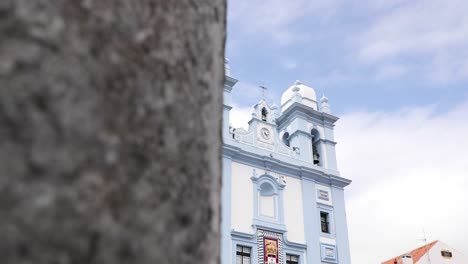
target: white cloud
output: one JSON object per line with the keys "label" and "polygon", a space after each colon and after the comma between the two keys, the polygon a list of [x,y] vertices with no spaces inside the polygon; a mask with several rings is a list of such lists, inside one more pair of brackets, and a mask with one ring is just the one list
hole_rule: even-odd
{"label": "white cloud", "polygon": [[328,73],[324,74],[317,75],[312,78],[317,86],[313,86],[316,87],[320,87],[320,89],[323,89],[326,94],[326,88],[334,88],[338,87],[352,83],[355,78],[352,74],[342,69],[336,68],[335,69],[331,69]]}
{"label": "white cloud", "polygon": [[234,87],[232,92],[234,101],[236,99],[240,99],[244,101],[260,101],[262,97],[262,92],[259,86],[260,82],[256,85],[251,83],[240,80]]}
{"label": "white cloud", "polygon": [[406,74],[408,70],[407,66],[399,64],[390,64],[382,66],[379,70],[378,68],[378,70],[375,77],[377,80],[384,80],[397,78],[402,76]]}
{"label": "white cloud", "polygon": [[465,18],[465,11],[468,6],[467,1],[455,1],[449,5],[444,1],[434,0],[430,1],[412,1],[408,4],[398,8],[394,9],[386,15],[379,17],[378,21],[366,31],[361,34],[357,37],[364,46],[361,48],[361,56],[365,59],[372,61],[401,54],[435,52],[439,49],[451,47],[459,47],[468,41],[468,19]]}
{"label": "white cloud", "polygon": [[371,26],[356,34],[352,38],[357,46],[357,53],[362,62],[372,64],[388,64],[396,60],[411,62],[417,59],[423,75],[433,81],[450,82],[468,77],[468,73],[460,68],[465,66],[468,59],[468,18],[465,13],[468,8],[468,2],[463,0],[453,0],[448,5],[446,1],[438,0],[431,0],[427,1],[408,1],[404,4],[398,3],[392,8],[387,8],[382,15],[376,16],[375,21]]}
{"label": "white cloud", "polygon": [[[233,104],[242,107],[253,107],[253,105],[259,102],[264,97],[267,102],[272,105],[273,103],[278,104],[280,96],[278,93],[278,89],[274,89],[274,87],[270,87],[270,83],[263,81],[259,81],[258,85],[253,84],[248,82],[240,81],[234,86],[232,93],[232,98]],[[259,85],[261,84],[267,87],[263,96],[263,92]]]}
{"label": "white cloud", "polygon": [[[318,1],[302,0],[294,0],[290,1],[276,0],[263,1],[259,0],[233,0],[229,2],[228,17],[229,21],[245,33],[258,35],[259,34],[269,36],[268,44],[276,43],[282,45],[291,43],[294,39],[298,39],[290,27],[296,21],[306,16],[311,16],[315,14],[320,14],[320,17],[325,20],[331,16],[335,11],[339,1],[335,0],[322,0]],[[301,39],[305,37],[301,33]]]}
{"label": "white cloud", "polygon": [[[337,41],[328,37],[337,36],[350,36],[345,43],[347,47],[346,53],[340,67],[345,75],[353,75],[351,79],[356,79],[356,75],[349,72],[357,68],[357,73],[371,70],[375,80],[380,81],[405,77],[409,71],[413,78],[418,78],[430,86],[448,84],[468,80],[468,17],[465,12],[468,8],[468,0],[452,0],[448,5],[446,0],[417,0],[413,1],[397,0],[354,0],[350,1],[336,0],[293,0],[289,1],[277,0],[262,1],[258,0],[230,0],[228,9],[229,41],[230,52],[235,54],[242,51],[237,50],[250,39],[261,40],[265,47],[277,45],[293,45],[297,44],[314,46],[315,42]],[[294,63],[283,63],[284,70],[297,69]],[[349,16],[359,17],[355,23],[348,20]],[[301,58],[297,57],[295,62],[302,65]],[[345,21],[348,23],[342,27],[336,26]],[[310,51],[304,50],[304,55]],[[321,25],[316,28],[315,23]]]}
{"label": "white cloud", "polygon": [[234,105],[231,111],[230,112],[230,122],[231,126],[235,128],[239,128],[241,127],[245,129],[246,130],[248,130],[248,121],[250,121],[253,111],[253,107],[239,107]]}
{"label": "white cloud", "polygon": [[283,68],[285,68],[287,70],[293,70],[297,68],[297,63],[295,61],[291,60],[287,60],[283,62]]}
{"label": "white cloud", "polygon": [[406,0],[357,0],[352,3],[360,8],[365,8],[368,12],[373,13],[381,11],[385,11],[399,6],[403,4],[409,2]]}
{"label": "white cloud", "polygon": [[343,176],[352,178],[353,183],[347,190],[347,200],[348,222],[353,263],[365,264],[378,263],[422,245],[423,227],[429,240],[440,239],[468,255],[468,210],[467,212],[468,196],[466,192],[468,188],[468,124],[467,120],[468,102],[440,114],[435,106],[408,108],[388,113],[360,112],[350,113],[343,116],[336,127],[337,149],[340,170]]}

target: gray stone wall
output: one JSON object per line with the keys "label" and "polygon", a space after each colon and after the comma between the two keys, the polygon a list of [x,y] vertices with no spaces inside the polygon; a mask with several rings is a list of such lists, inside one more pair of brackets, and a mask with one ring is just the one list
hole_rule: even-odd
{"label": "gray stone wall", "polygon": [[0,260],[1,264],[130,263],[219,263],[219,221],[221,172],[220,157],[221,116],[226,0],[1,0],[0,5]]}

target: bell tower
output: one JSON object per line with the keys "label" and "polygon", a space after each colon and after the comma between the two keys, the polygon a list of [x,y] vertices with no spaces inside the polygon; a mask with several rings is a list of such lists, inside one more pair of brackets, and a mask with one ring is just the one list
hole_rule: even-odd
{"label": "bell tower", "polygon": [[276,111],[276,107],[274,106],[270,107],[264,99],[263,99],[254,106],[254,110],[252,114],[252,118],[249,122],[249,129],[255,133],[254,140],[255,144],[262,148],[270,150],[274,149],[275,140],[277,133],[276,125],[275,121]]}
{"label": "bell tower", "polygon": [[332,170],[337,170],[334,135],[333,131],[334,125],[338,118],[330,114],[330,107],[328,103],[328,98],[322,97],[319,104],[314,89],[305,85],[301,81],[297,81],[283,93],[281,100],[281,106],[282,114],[277,120],[278,129],[283,138],[298,155],[299,159],[312,163],[313,165]]}

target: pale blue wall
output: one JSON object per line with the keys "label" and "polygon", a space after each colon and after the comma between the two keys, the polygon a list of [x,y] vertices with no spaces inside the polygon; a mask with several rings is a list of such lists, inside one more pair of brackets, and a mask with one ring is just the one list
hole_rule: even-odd
{"label": "pale blue wall", "polygon": [[337,249],[338,253],[338,260],[340,264],[350,264],[351,262],[350,257],[349,244],[346,213],[344,195],[344,190],[339,188],[333,187],[332,190],[332,197],[334,205],[335,226],[336,234],[336,240],[338,247]]}
{"label": "pale blue wall", "polygon": [[223,166],[222,173],[222,202],[221,207],[222,211],[221,216],[221,263],[230,263],[231,259],[231,203],[231,174],[232,170],[231,166],[232,162],[231,158],[227,157],[223,157],[222,162]]}
{"label": "pale blue wall", "polygon": [[[230,234],[231,226],[231,190],[232,166],[231,168],[232,160],[230,156],[226,156],[223,151],[222,166],[222,179],[221,202],[222,200],[221,209],[221,263],[231,263],[231,232]],[[230,134],[229,133],[229,125],[230,120],[229,116],[231,108],[231,92],[234,85],[236,84],[237,80],[230,77],[226,77],[223,90],[223,126],[222,130],[223,142],[229,141]]]}
{"label": "pale blue wall", "polygon": [[320,263],[320,256],[319,233],[320,224],[318,221],[319,217],[317,212],[316,195],[316,190],[314,181],[307,179],[303,179],[302,182],[303,204],[304,210],[304,217],[305,233],[307,248],[307,263]]}

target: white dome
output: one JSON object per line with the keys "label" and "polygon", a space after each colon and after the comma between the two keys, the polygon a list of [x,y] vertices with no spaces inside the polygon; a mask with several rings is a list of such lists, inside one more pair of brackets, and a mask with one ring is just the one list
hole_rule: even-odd
{"label": "white dome", "polygon": [[281,99],[281,105],[282,111],[286,110],[294,101],[295,100],[295,96],[296,90],[299,95],[301,95],[302,99],[301,103],[308,106],[313,108],[313,109],[317,110],[317,99],[315,91],[312,87],[305,86],[301,81],[297,81],[283,93]]}

